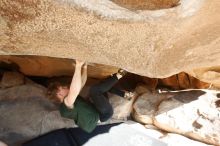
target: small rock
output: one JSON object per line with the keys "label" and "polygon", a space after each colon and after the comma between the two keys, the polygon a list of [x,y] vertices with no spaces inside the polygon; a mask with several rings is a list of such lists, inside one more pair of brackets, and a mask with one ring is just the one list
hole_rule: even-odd
{"label": "small rock", "polygon": [[2,79],[1,80],[1,88],[6,88],[20,85],[24,84],[24,76],[21,74],[17,72],[5,72],[3,75]]}
{"label": "small rock", "polygon": [[122,97],[118,96],[114,94],[108,93],[109,99],[109,101],[113,108],[114,113],[112,117],[114,119],[123,120],[127,120],[130,115],[132,110],[132,106],[134,102],[135,98],[136,97],[131,98],[131,100],[127,100]]}

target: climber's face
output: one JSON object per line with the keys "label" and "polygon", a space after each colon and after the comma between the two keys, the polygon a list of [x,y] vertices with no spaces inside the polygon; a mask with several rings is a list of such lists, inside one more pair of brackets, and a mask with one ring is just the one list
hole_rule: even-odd
{"label": "climber's face", "polygon": [[58,98],[62,103],[64,99],[68,94],[69,92],[69,88],[66,86],[60,86],[56,89],[58,89],[57,92],[57,94],[56,94]]}

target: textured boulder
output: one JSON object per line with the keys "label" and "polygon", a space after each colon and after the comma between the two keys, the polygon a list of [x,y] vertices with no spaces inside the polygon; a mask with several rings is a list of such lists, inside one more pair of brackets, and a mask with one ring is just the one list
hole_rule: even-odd
{"label": "textured boulder", "polygon": [[201,80],[202,81],[210,83],[215,86],[218,87],[220,87],[220,66],[215,67],[205,68],[197,69],[193,70],[188,72],[188,73],[197,78]]}
{"label": "textured boulder", "polygon": [[153,124],[153,119],[155,115],[155,111],[157,110],[157,107],[161,101],[165,98],[167,97],[165,96],[160,94],[154,93],[150,93],[152,92],[148,91],[146,92],[140,96],[138,98],[134,104],[134,111],[133,109],[132,114],[135,120],[141,123],[146,124]]}
{"label": "textured boulder", "polygon": [[156,113],[154,124],[158,127],[168,131],[176,132],[201,141],[215,145],[220,145],[220,119],[219,110],[220,104],[219,106],[220,99],[216,97],[216,93],[209,91],[205,92],[197,91],[186,91],[175,95],[171,98],[168,99],[161,102]]}
{"label": "textured boulder", "polygon": [[67,127],[71,127],[75,126],[73,121],[65,119],[61,117],[58,111],[56,111],[57,107],[55,106],[49,101],[45,97],[45,93],[46,89],[40,85],[32,84],[27,84],[0,90],[0,119],[1,117],[0,124],[0,139],[7,143],[9,145],[17,145],[18,142],[21,142],[26,140],[37,136],[46,132],[57,129]]}
{"label": "textured boulder", "polygon": [[[175,3],[166,6],[174,8],[151,11],[146,9],[142,10],[138,7],[133,10],[125,8],[125,5],[119,5],[110,1],[95,0],[87,1],[83,0],[79,1],[59,0],[26,0],[20,1],[0,0],[0,55],[37,55],[54,57],[86,60],[93,63],[97,63],[114,66],[125,69],[131,72],[150,77],[166,77],[184,71],[189,71],[204,67],[214,67],[219,66],[220,59],[219,55],[220,39],[220,18],[219,0],[180,0],[179,3]],[[163,1],[158,1],[156,9],[165,8]],[[126,0],[124,4],[133,6],[141,1],[134,3],[129,3],[132,1]]]}
{"label": "textured boulder", "polygon": [[163,93],[161,94],[148,92],[143,94],[137,100],[134,105],[134,111],[133,115],[136,120],[142,123],[147,124],[153,124],[161,129],[174,133],[178,133],[197,140],[207,143],[215,145],[220,145],[220,131],[219,126],[220,128],[219,111],[220,101],[216,95],[220,93],[216,91],[204,90],[205,91],[197,90],[190,90],[186,91],[169,93]]}

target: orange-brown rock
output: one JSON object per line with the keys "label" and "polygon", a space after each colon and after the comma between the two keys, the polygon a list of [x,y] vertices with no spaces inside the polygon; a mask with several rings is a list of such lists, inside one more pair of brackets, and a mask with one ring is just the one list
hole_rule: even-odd
{"label": "orange-brown rock", "polygon": [[[0,64],[1,68],[9,69],[13,70],[17,70],[21,72],[26,75],[37,76],[53,77],[54,76],[64,76],[62,75],[72,76],[74,71],[74,66],[72,65],[74,61],[70,59],[58,58],[47,57],[41,56],[1,56],[0,59]],[[118,68],[105,65],[95,64],[91,64],[88,68],[88,76],[91,77],[100,78],[104,78],[109,75],[117,71]]]}
{"label": "orange-brown rock", "polygon": [[20,85],[24,84],[25,80],[25,78],[22,74],[15,72],[4,72],[0,82],[0,87],[2,88],[6,88]]}
{"label": "orange-brown rock", "polygon": [[[2,55],[0,58],[0,64],[1,68],[5,69],[16,70],[26,75],[37,76],[42,76],[49,77],[66,75],[71,77],[74,71],[74,68],[72,64],[74,61],[70,59],[58,58],[49,57],[43,56],[8,56]],[[210,85],[210,83],[206,83],[199,80],[198,79],[187,74],[182,72],[182,73],[177,74],[167,78],[161,79],[143,77],[139,77],[132,75],[126,77],[125,81],[126,83],[129,79],[129,83],[130,85],[132,81],[137,82],[144,82],[146,85],[148,89],[153,90],[158,86],[163,86],[168,87],[174,89],[178,89],[197,88],[201,89],[202,88],[208,88]],[[90,64],[88,70],[88,75],[89,77],[98,78],[104,78],[109,75],[113,73],[117,72],[117,67],[110,66],[98,64]],[[218,80],[212,80],[213,84],[213,85],[217,85],[219,88]]]}
{"label": "orange-brown rock", "polygon": [[153,10],[157,9],[170,8],[178,5],[180,0],[111,0],[117,4],[132,10]]}
{"label": "orange-brown rock", "polygon": [[176,90],[185,89],[206,89],[212,86],[213,83],[213,85],[217,87],[220,87],[218,83],[217,85],[217,81],[213,81],[213,82],[211,85],[210,81],[206,80],[207,82],[200,81],[200,80],[186,73],[182,72],[166,78],[157,79],[155,78],[151,78],[143,77],[141,78],[144,83],[145,83],[147,88],[152,90],[152,91],[156,89],[156,87],[160,87],[159,88],[163,87],[172,89]]}
{"label": "orange-brown rock", "polygon": [[202,81],[210,83],[215,86],[219,88],[220,88],[220,66],[216,66],[216,67],[205,68],[197,69],[190,71],[188,73]]}
{"label": "orange-brown rock", "polygon": [[158,84],[160,86],[170,87],[170,88],[178,90],[181,89],[190,89],[188,88],[195,89],[204,89],[209,88],[211,84],[209,83],[208,83],[201,81],[194,77],[190,75],[183,72],[180,73],[167,78],[161,79],[159,79]]}

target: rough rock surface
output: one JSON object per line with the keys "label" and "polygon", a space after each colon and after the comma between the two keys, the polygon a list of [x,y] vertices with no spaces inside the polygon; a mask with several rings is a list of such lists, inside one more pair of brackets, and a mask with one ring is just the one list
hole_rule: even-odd
{"label": "rough rock surface", "polygon": [[197,69],[190,71],[188,71],[189,74],[201,80],[202,81],[206,82],[211,83],[215,86],[219,88],[220,86],[220,66],[216,66],[216,67],[205,68]]}
{"label": "rough rock surface", "polygon": [[25,80],[24,76],[23,75],[23,74],[16,72],[4,72],[0,82],[0,87],[3,88],[11,87],[24,84]]}
{"label": "rough rock surface", "polygon": [[52,130],[61,128],[66,127],[75,126],[74,121],[65,119],[60,116],[59,112],[55,110],[56,108],[52,103],[45,98],[45,90],[42,86],[32,84],[22,85],[0,90],[0,128],[0,139],[11,146],[19,144],[18,143],[37,136],[44,133]]}
{"label": "rough rock surface", "polygon": [[108,96],[109,96],[109,100],[113,108],[114,113],[113,114],[112,118],[114,119],[123,120],[127,120],[130,116],[131,112],[133,108],[132,106],[135,100],[135,98],[134,96],[131,100],[127,100],[122,97],[109,93]]}
{"label": "rough rock surface", "polygon": [[111,0],[117,4],[127,8],[127,9],[134,10],[153,10],[166,8],[170,8],[178,5],[180,0]]}
{"label": "rough rock surface", "polygon": [[177,74],[176,74],[166,78],[157,79],[159,78],[153,78],[143,77],[141,78],[142,82],[146,84],[145,87],[152,91],[156,89],[157,88],[167,88],[175,90],[188,89],[199,89],[216,88],[220,88],[219,83],[216,82],[218,81],[217,77],[215,81],[213,77],[213,80],[205,80],[208,82],[204,82],[186,73],[182,72]]}
{"label": "rough rock surface", "polygon": [[208,90],[200,91],[202,90],[190,90],[186,91],[169,93],[165,93],[161,94],[148,92],[141,95],[137,100],[134,105],[133,117],[138,121],[145,124],[153,124],[162,129],[171,132],[182,134],[188,137],[207,143],[215,145],[220,145],[220,131],[219,127],[220,127],[219,115],[220,111],[219,108],[220,104],[220,99],[215,95],[220,92]]}
{"label": "rough rock surface", "polygon": [[[140,10],[132,11],[110,1],[94,0],[89,1],[49,0],[38,0],[8,1],[0,0],[0,55],[36,55],[85,60],[91,62],[114,66],[125,69],[131,72],[150,77],[166,77],[184,71],[189,71],[204,67],[214,67],[219,66],[220,58],[220,18],[219,0],[180,0],[180,5],[173,8],[153,11],[145,10]],[[162,2],[157,4],[162,6]]]}
{"label": "rough rock surface", "polygon": [[[73,76],[74,68],[72,64],[73,60],[69,59],[56,58],[39,56],[0,56],[0,65],[2,69],[9,70],[16,70],[26,75],[37,76],[51,77],[58,76]],[[137,82],[143,82],[147,85],[149,89],[154,90],[158,86],[164,86],[173,89],[180,89],[197,88],[201,89],[202,88],[208,88],[211,86],[220,87],[220,85],[218,82],[218,77],[216,74],[215,77],[209,76],[210,80],[206,80],[208,83],[203,82],[197,79],[201,77],[200,76],[196,78],[187,74],[182,72],[167,78],[158,79],[154,78],[143,77],[135,75],[131,75],[134,79],[128,78],[124,80],[128,81],[130,84],[133,79]],[[111,66],[96,64],[92,64],[90,63],[88,67],[88,76],[92,78],[102,79],[116,72],[117,72],[118,68]]]}
{"label": "rough rock surface", "polygon": [[161,94],[155,93],[153,93],[149,91],[148,91],[141,95],[140,95],[134,104],[134,110],[132,112],[133,118],[137,121],[144,124],[153,124],[153,119],[155,115],[155,111],[157,110],[157,107],[164,98],[166,98],[166,96]]}
{"label": "rough rock surface", "polygon": [[[2,55],[1,57],[0,55],[0,66],[5,69],[16,70],[26,75],[37,76],[51,77],[56,76],[63,76],[67,75],[72,76],[74,72],[74,66],[72,65],[74,62],[73,60],[69,59],[55,58],[43,56],[7,56]],[[88,69],[88,75],[89,77],[100,78],[104,78],[109,75],[116,72],[118,68],[110,66],[98,64],[89,64]]]}
{"label": "rough rock surface", "polygon": [[163,101],[161,103],[158,107],[158,110],[156,114],[154,123],[156,126],[168,131],[176,132],[201,141],[215,145],[220,145],[220,108],[219,102],[220,104],[220,99],[215,95],[217,94],[210,91],[205,92],[193,91],[186,91],[175,95],[171,98]]}
{"label": "rough rock surface", "polygon": [[213,87],[211,86],[213,85],[220,87],[219,84],[218,85],[216,81],[215,83],[217,84],[214,84],[214,81],[210,81],[206,82],[201,81],[198,79],[190,75],[183,72],[180,73],[167,78],[159,79],[158,80],[158,85],[160,86],[164,86],[175,90],[186,89],[205,89]]}

